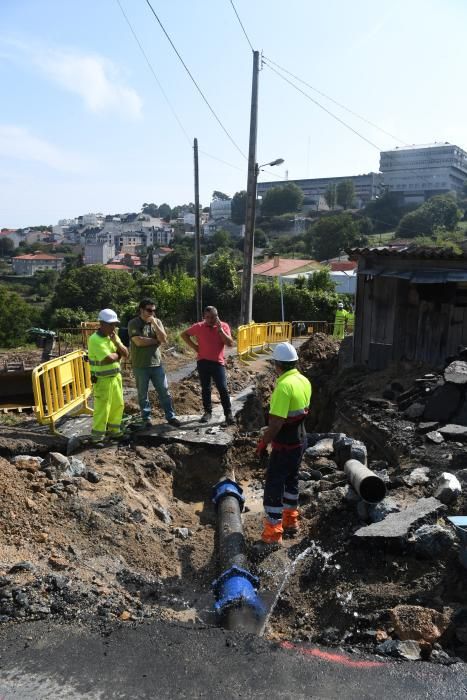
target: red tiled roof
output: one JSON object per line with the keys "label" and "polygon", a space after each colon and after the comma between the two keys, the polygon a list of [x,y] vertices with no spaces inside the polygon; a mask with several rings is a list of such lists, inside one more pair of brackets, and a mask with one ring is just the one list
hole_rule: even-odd
{"label": "red tiled roof", "polygon": [[334,262],[330,264],[330,269],[335,272],[340,271],[350,271],[356,269],[357,265],[358,264],[354,261],[344,261],[340,262]]}
{"label": "red tiled roof", "polygon": [[64,258],[56,255],[51,255],[44,253],[34,253],[32,254],[27,254],[13,257],[13,260],[54,260],[56,261],[65,259]]}
{"label": "red tiled roof", "polygon": [[109,269],[124,271],[131,271],[131,268],[128,266],[121,264],[108,264],[105,266]]}
{"label": "red tiled roof", "polygon": [[274,267],[274,259],[271,259],[265,262],[258,264],[253,267],[253,275],[272,276],[281,276],[287,274],[293,273],[294,270],[298,270],[307,266],[315,266],[318,264],[313,260],[303,260],[295,259],[279,258],[279,264]]}
{"label": "red tiled roof", "polygon": [[173,249],[169,247],[161,247],[158,249],[162,252],[164,252],[168,253],[173,252]]}

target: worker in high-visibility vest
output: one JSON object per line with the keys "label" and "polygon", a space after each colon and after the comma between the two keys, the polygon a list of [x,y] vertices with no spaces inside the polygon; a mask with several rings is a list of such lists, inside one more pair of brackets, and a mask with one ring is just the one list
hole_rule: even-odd
{"label": "worker in high-visibility vest", "polygon": [[117,331],[119,320],[116,313],[111,309],[104,309],[99,312],[98,318],[100,325],[99,329],[91,335],[88,341],[88,354],[93,385],[94,405],[92,428],[92,442],[103,444],[104,439],[119,439],[123,434],[121,425],[124,406],[120,361],[122,357],[128,358],[128,350],[119,338]]}
{"label": "worker in high-visibility vest", "polygon": [[268,427],[262,431],[262,435],[256,449],[258,456],[265,456],[268,445],[272,447],[267,468],[263,502],[265,514],[264,527],[261,538],[262,543],[268,545],[281,544],[283,534],[294,536],[299,530],[298,519],[299,515],[298,508],[299,493],[298,486],[298,474],[306,442],[306,434],[304,422],[309,410],[312,390],[310,382],[296,367],[298,359],[296,348],[287,342],[277,344],[272,355],[275,370],[278,375],[275,388],[271,396],[268,421]]}
{"label": "worker in high-visibility vest", "polygon": [[349,334],[353,334],[354,330],[355,320],[355,315],[354,308],[352,305],[351,308],[349,312],[347,312],[346,327],[346,332]]}
{"label": "worker in high-visibility vest", "polygon": [[348,315],[348,312],[344,308],[344,304],[340,301],[337,306],[334,323],[334,327],[333,336],[339,339],[343,339],[345,334],[345,326]]}

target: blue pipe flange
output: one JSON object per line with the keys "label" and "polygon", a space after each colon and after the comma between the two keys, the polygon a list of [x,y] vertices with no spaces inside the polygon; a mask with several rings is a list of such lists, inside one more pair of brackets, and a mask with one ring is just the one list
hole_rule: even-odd
{"label": "blue pipe flange", "polygon": [[234,606],[246,605],[255,612],[256,616],[260,618],[264,616],[266,611],[263,603],[258,595],[259,579],[248,571],[236,566],[232,566],[213,582],[212,586],[216,599],[214,606],[215,610],[218,615],[222,615],[228,609]]}
{"label": "blue pipe flange", "polygon": [[243,495],[243,489],[234,481],[228,478],[219,481],[213,488],[212,493],[212,501],[217,506],[220,500],[226,496],[233,496],[238,500],[241,512],[245,502],[245,498]]}

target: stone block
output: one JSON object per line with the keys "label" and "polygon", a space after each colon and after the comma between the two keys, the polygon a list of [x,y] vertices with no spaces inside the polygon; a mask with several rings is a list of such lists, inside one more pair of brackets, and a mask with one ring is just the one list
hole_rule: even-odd
{"label": "stone block", "polygon": [[428,498],[421,498],[415,504],[396,513],[389,514],[383,521],[371,524],[365,527],[360,528],[354,533],[354,537],[363,542],[375,542],[402,543],[408,540],[409,535],[413,529],[424,521],[430,518],[434,518],[441,512],[445,511],[446,507],[436,499],[432,497]]}
{"label": "stone block", "polygon": [[458,479],[452,474],[444,471],[439,477],[437,483],[437,487],[433,495],[444,504],[448,505],[455,501],[462,492],[462,487]]}
{"label": "stone block", "polygon": [[465,426],[454,424],[448,424],[441,428],[437,431],[447,440],[451,440],[463,442],[467,441],[467,426]]}
{"label": "stone block", "polygon": [[368,512],[369,518],[373,523],[380,522],[386,518],[389,514],[398,512],[402,509],[399,504],[396,500],[390,497],[386,497],[380,502],[376,504],[368,504]]}
{"label": "stone block", "polygon": [[405,641],[397,640],[387,640],[376,646],[376,652],[381,654],[412,661],[419,660],[420,658],[421,650],[416,641],[409,640]]}
{"label": "stone block", "polygon": [[456,537],[452,529],[443,526],[439,524],[426,524],[416,529],[411,540],[417,555],[426,559],[436,559],[447,556],[451,550],[456,547],[457,543]]}
{"label": "stone block", "polygon": [[404,417],[410,420],[415,420],[419,418],[423,415],[425,409],[425,405],[419,402],[415,402],[408,406],[405,410],[403,414]]}
{"label": "stone block", "polygon": [[467,362],[457,360],[448,365],[444,372],[444,377],[446,382],[461,385],[467,384]]}
{"label": "stone block", "polygon": [[389,611],[390,616],[395,632],[401,641],[409,640],[422,641],[432,644],[438,640],[444,633],[447,629],[451,621],[452,611],[447,607],[442,613],[432,609],[419,606],[405,605],[399,605]]}
{"label": "stone block", "polygon": [[334,441],[334,445],[335,459],[339,467],[343,469],[346,462],[351,459],[354,459],[365,465],[367,464],[367,453],[366,446],[361,441],[348,437],[344,437]]}
{"label": "stone block", "polygon": [[430,469],[427,467],[419,467],[414,469],[410,474],[403,476],[403,480],[406,485],[410,487],[417,485],[427,484],[430,480],[429,477]]}
{"label": "stone block", "polygon": [[444,437],[439,431],[435,430],[430,432],[426,433],[426,439],[430,442],[434,443],[435,444],[442,444],[444,441]]}
{"label": "stone block", "polygon": [[334,443],[332,438],[325,438],[320,440],[315,444],[311,447],[309,447],[305,450],[305,454],[307,458],[312,459],[317,459],[321,457],[329,457],[333,455],[334,449]]}

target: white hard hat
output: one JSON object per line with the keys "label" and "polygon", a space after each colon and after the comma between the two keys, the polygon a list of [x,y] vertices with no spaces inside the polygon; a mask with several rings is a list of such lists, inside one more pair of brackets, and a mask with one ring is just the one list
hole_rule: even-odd
{"label": "white hard hat", "polygon": [[98,320],[101,321],[108,323],[119,323],[119,320],[117,315],[116,312],[111,309],[107,308],[100,311],[98,316]]}
{"label": "white hard hat", "polygon": [[344,308],[344,304],[341,302],[339,302],[337,306],[339,309],[343,309]]}
{"label": "white hard hat", "polygon": [[276,345],[273,352],[272,359],[279,362],[292,362],[298,360],[298,356],[295,347],[291,344],[287,342],[283,342]]}

